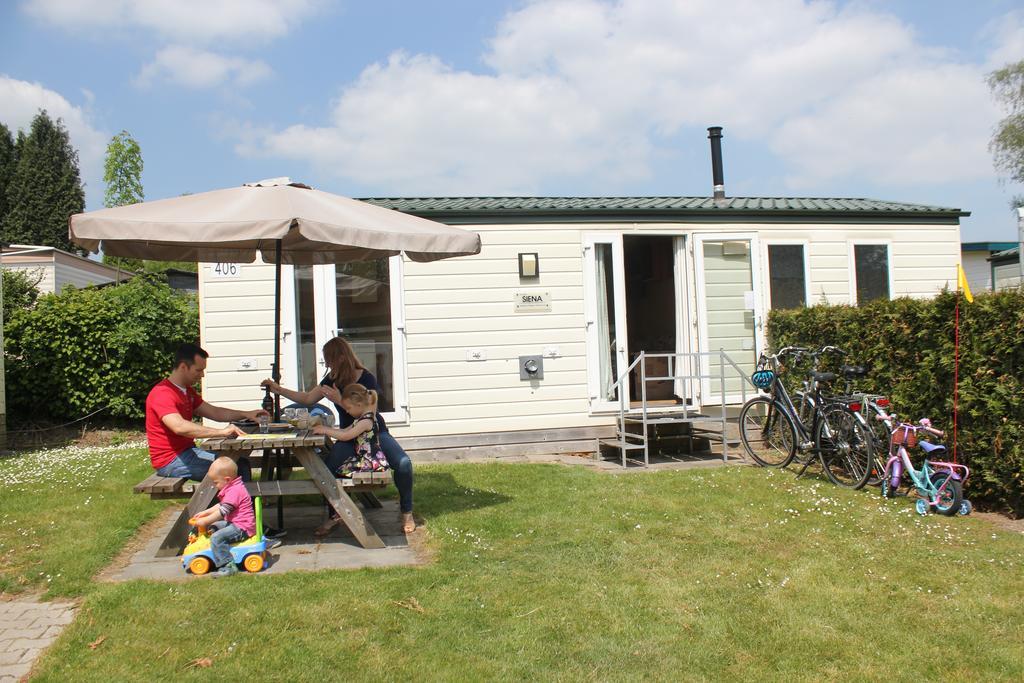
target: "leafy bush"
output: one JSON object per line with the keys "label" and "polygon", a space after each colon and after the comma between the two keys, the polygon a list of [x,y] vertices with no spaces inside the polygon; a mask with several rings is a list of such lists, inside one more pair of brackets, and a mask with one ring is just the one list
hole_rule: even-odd
{"label": "leafy bush", "polygon": [[[945,292],[930,300],[903,298],[860,306],[820,306],[790,311],[771,311],[767,331],[774,349],[791,344],[811,347],[831,343],[849,352],[847,362],[868,365],[871,371],[858,387],[890,396],[898,413],[913,420],[928,416],[938,428],[947,430],[947,444],[952,446],[956,294]],[[1024,291],[978,294],[974,303],[960,302],[960,354],[957,446],[962,460],[972,468],[966,487],[973,502],[1024,516]]]}
{"label": "leafy bush", "polygon": [[61,294],[40,296],[35,308],[15,315],[5,329],[8,405],[14,417],[38,416],[70,421],[110,405],[108,415],[141,418],[146,394],[153,383],[168,372],[175,348],[183,342],[195,342],[198,337],[198,313],[194,296],[176,293],[164,283],[136,278],[121,286],[79,289],[68,287]]}
{"label": "leafy bush", "polygon": [[33,306],[39,295],[38,285],[41,278],[40,274],[35,271],[15,270],[6,268],[1,270],[3,298],[2,306],[3,310],[3,319],[5,323],[11,319],[16,312],[29,309]]}

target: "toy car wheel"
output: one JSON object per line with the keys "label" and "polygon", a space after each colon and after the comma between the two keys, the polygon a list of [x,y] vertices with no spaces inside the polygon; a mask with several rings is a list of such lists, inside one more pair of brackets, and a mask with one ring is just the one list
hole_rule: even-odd
{"label": "toy car wheel", "polygon": [[195,575],[203,575],[209,572],[212,567],[211,561],[206,556],[196,556],[188,563],[188,569]]}
{"label": "toy car wheel", "polygon": [[243,561],[243,566],[246,571],[252,573],[257,573],[263,569],[265,563],[262,554],[253,553],[246,556]]}
{"label": "toy car wheel", "polygon": [[916,502],[916,509],[917,513],[923,516],[928,514],[929,509],[929,505],[927,501],[923,499],[918,499]]}

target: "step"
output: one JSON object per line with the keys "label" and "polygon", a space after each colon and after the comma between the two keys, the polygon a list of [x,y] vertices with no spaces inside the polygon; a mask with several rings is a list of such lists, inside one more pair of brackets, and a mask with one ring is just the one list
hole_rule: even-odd
{"label": "step", "polygon": [[646,445],[617,440],[602,439],[598,442],[601,444],[622,450],[630,450],[643,449]]}
{"label": "step", "polygon": [[[654,416],[650,416],[646,419],[647,424],[662,424],[683,423],[706,422],[716,422],[720,423],[723,419],[700,414],[692,414],[686,415],[682,414],[674,415],[657,414]],[[624,422],[640,424],[644,422],[642,417],[628,415],[624,417]]]}

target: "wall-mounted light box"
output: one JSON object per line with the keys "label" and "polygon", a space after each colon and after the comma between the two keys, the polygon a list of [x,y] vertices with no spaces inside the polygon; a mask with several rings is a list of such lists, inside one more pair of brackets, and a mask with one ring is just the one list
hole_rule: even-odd
{"label": "wall-mounted light box", "polygon": [[519,278],[539,278],[539,262],[538,253],[518,253],[519,269]]}

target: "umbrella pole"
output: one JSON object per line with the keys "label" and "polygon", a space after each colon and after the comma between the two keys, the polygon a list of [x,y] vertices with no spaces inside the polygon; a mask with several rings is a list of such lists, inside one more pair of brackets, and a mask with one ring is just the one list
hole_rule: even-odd
{"label": "umbrella pole", "polygon": [[[281,320],[281,292],[282,266],[281,262],[282,254],[282,240],[278,239],[275,246],[275,308],[274,331],[274,348],[272,364],[272,379],[279,384],[281,379],[280,364]],[[279,421],[280,415],[280,396],[278,393],[275,398],[275,408],[274,421]]]}
{"label": "umbrella pole", "polygon": [[[281,314],[282,246],[282,239],[277,239],[275,247],[275,316],[274,355],[272,367],[272,377],[275,382],[280,383],[281,376],[280,367]],[[281,479],[283,452],[279,449],[275,449],[276,479]],[[283,508],[283,497],[278,497],[277,514],[277,521],[278,529],[284,529]],[[275,398],[274,417],[275,422],[280,421],[280,394],[276,394]]]}

